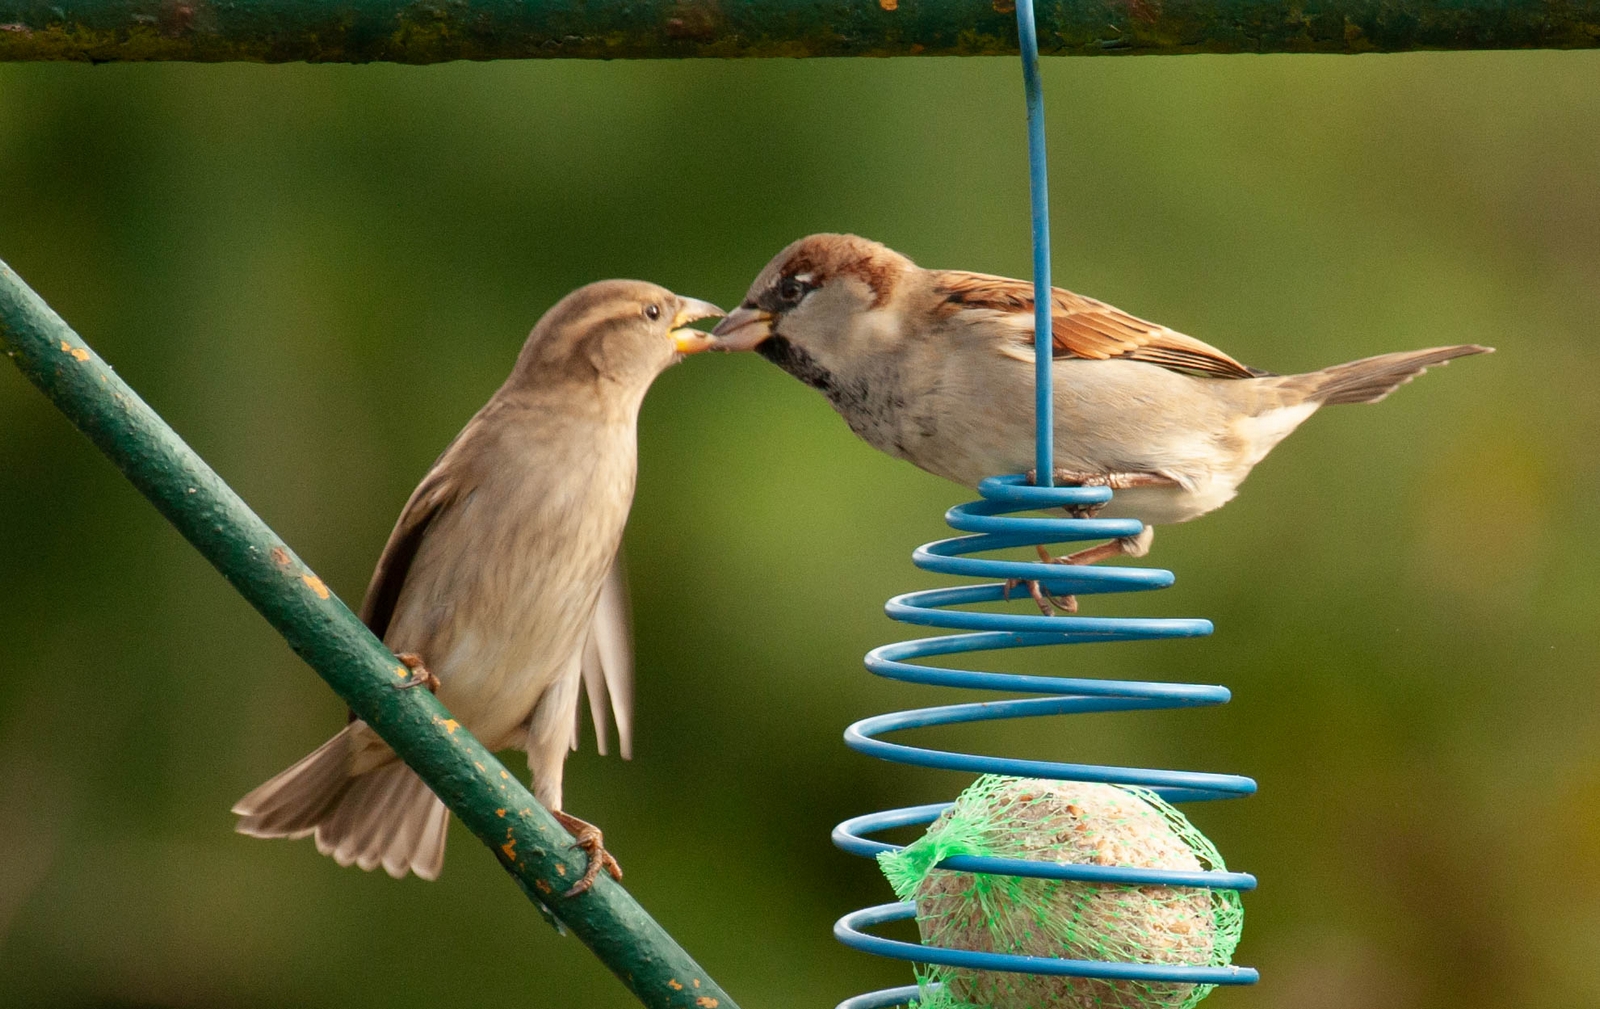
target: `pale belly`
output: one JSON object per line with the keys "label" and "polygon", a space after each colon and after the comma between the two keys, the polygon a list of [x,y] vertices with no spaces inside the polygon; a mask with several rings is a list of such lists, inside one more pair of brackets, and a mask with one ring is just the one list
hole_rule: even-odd
{"label": "pale belly", "polygon": [[1237,492],[1237,483],[1210,479],[1202,486],[1192,490],[1183,488],[1132,488],[1115,491],[1113,499],[1099,513],[1100,517],[1113,518],[1138,518],[1147,525],[1165,525],[1185,522],[1219,508],[1233,498]]}
{"label": "pale belly", "polygon": [[[1316,408],[1310,404],[1243,417],[1230,399],[1231,389],[1217,389],[1205,382],[1140,363],[1063,361],[1056,367],[1054,466],[1087,474],[1148,473],[1174,479],[1176,486],[1120,489],[1101,513],[1106,517],[1133,517],[1152,525],[1181,523],[1215,510],[1232,499],[1252,467]],[[1006,361],[1003,367],[945,382],[934,395],[913,402],[911,413],[921,418],[900,431],[898,455],[930,471],[970,487],[990,475],[1030,472],[1035,466],[1031,363]]]}
{"label": "pale belly", "polygon": [[441,682],[439,698],[457,719],[492,749],[523,745],[524,728],[543,694],[570,671],[586,640],[603,578],[616,551],[627,509],[590,499],[565,501],[560,509],[501,506],[492,512],[500,521],[484,523],[484,494],[440,528],[431,530],[410,572],[385,643],[396,651],[416,651]]}
{"label": "pale belly", "polygon": [[435,662],[441,682],[439,698],[457,719],[491,748],[522,748],[529,716],[542,695],[570,669],[572,656],[576,654],[588,625],[542,634],[514,633],[509,635],[494,629],[467,627],[454,629],[452,646]]}

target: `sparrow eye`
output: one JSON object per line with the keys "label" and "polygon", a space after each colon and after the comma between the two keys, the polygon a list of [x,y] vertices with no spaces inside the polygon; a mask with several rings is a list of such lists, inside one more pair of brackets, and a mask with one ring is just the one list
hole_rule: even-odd
{"label": "sparrow eye", "polygon": [[796,279],[789,276],[781,280],[778,286],[778,295],[784,302],[793,303],[799,302],[806,292],[806,286]]}
{"label": "sparrow eye", "polygon": [[661,310],[659,306],[655,304],[650,304],[645,307],[644,312],[645,316],[652,321],[660,318]]}

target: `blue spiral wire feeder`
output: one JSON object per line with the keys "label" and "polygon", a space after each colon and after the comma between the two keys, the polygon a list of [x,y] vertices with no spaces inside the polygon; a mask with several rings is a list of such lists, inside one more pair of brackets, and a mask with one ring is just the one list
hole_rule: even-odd
{"label": "blue spiral wire feeder", "polygon": [[[1036,321],[1036,482],[1019,475],[989,477],[979,485],[981,500],[952,507],[946,523],[966,535],[926,544],[913,553],[913,563],[923,570],[1000,582],[906,593],[888,601],[885,613],[902,622],[964,632],[882,645],[866,655],[867,670],[881,676],[920,684],[1048,695],[917,709],[865,718],[846,729],[845,743],[857,751],[888,761],[942,769],[1145,787],[1170,803],[1241,797],[1256,791],[1254,780],[1234,775],[1013,759],[935,750],[883,741],[878,736],[903,729],[1045,715],[1210,706],[1227,703],[1231,693],[1222,686],[1052,677],[963,670],[916,664],[913,660],[1011,648],[1204,636],[1213,630],[1209,620],[1026,615],[953,609],[1005,598],[1005,580],[1037,580],[1049,594],[1090,595],[1164,588],[1175,580],[1169,571],[1126,567],[1083,567],[969,557],[977,553],[1029,546],[1138,535],[1143,525],[1136,519],[1018,517],[1017,512],[1099,505],[1112,498],[1107,487],[1053,487],[1051,287],[1043,104],[1032,0],[1022,0],[1016,7],[1027,103]],[[834,935],[850,947],[886,957],[969,969],[1108,979],[1226,985],[1253,984],[1259,976],[1253,968],[1072,960],[935,947],[877,937],[865,929],[917,916],[912,901],[859,909],[838,920]],[[954,871],[1111,884],[1249,890],[1257,884],[1250,874],[1073,864],[963,855],[945,858],[937,867]],[[857,816],[836,826],[832,841],[844,851],[870,858],[900,847],[870,839],[867,834],[934,821],[951,803],[936,803]],[[860,995],[839,1004],[838,1009],[877,1009],[916,1002],[920,989],[914,985]]]}

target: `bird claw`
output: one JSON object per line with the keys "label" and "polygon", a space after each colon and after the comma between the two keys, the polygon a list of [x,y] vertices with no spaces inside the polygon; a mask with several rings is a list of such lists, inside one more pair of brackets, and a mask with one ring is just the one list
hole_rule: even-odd
{"label": "bird claw", "polygon": [[405,652],[396,654],[396,659],[411,672],[411,676],[406,682],[396,685],[395,689],[405,690],[425,685],[431,693],[437,694],[441,681],[426,668],[420,655],[413,652]]}
{"label": "bird claw", "polygon": [[[1045,592],[1039,580],[1010,579],[1004,584],[1003,597],[1009,602],[1011,592],[1020,584],[1027,584],[1032,597],[1044,615],[1052,616],[1058,613],[1074,614],[1078,612],[1078,602],[1075,595],[1056,596]],[[1122,540],[1118,539],[1061,557],[1054,557],[1041,545],[1034,545],[1040,561],[1047,564],[1086,565],[1110,557],[1121,555],[1126,551]]]}
{"label": "bird claw", "polygon": [[602,831],[592,824],[560,811],[552,811],[553,815],[575,839],[573,847],[583,850],[589,859],[584,874],[573,886],[563,893],[564,898],[576,897],[588,891],[603,869],[619,882],[622,878],[622,871],[616,859],[604,848]]}
{"label": "bird claw", "polygon": [[1071,614],[1077,612],[1078,608],[1076,597],[1072,595],[1056,596],[1045,591],[1039,580],[1013,578],[1006,581],[1003,586],[1002,596],[1005,601],[1009,601],[1012,593],[1017,587],[1024,584],[1028,586],[1030,596],[1035,602],[1044,616],[1055,616],[1058,612]]}
{"label": "bird claw", "polygon": [[[1145,487],[1172,487],[1178,485],[1172,478],[1153,473],[1095,473],[1057,468],[1053,472],[1053,479],[1058,486],[1107,487],[1118,490]],[[1119,538],[1060,557],[1053,557],[1042,544],[1035,547],[1041,561],[1046,564],[1087,565],[1106,559],[1124,555],[1141,556],[1148,548],[1149,527],[1145,527],[1145,535]],[[1072,595],[1057,597],[1045,592],[1037,580],[1026,580],[1031,595],[1045,615],[1053,615],[1057,612],[1075,613],[1079,610],[1076,597]],[[1101,503],[1063,506],[1063,510],[1073,518],[1083,519],[1096,517],[1105,505]],[[1009,601],[1012,590],[1024,583],[1024,579],[1010,579],[1004,585],[1003,598]],[[1029,470],[1026,475],[1030,484],[1037,483],[1037,470]]]}
{"label": "bird claw", "polygon": [[1121,539],[1114,539],[1107,542],[1059,557],[1052,557],[1042,546],[1036,547],[1044,563],[1050,563],[1079,566],[1092,564],[1102,560],[1122,555],[1127,552],[1126,547]]}
{"label": "bird claw", "polygon": [[[1099,473],[1058,468],[1053,471],[1053,480],[1057,485],[1084,487],[1105,486],[1117,491],[1138,488],[1171,488],[1180,486],[1178,480],[1164,474],[1149,472],[1121,472]],[[1028,470],[1027,477],[1030,484],[1036,483],[1038,470]]]}
{"label": "bird claw", "polygon": [[[1090,473],[1061,469],[1055,469],[1053,479],[1057,486],[1072,487],[1115,486],[1112,475]],[[1083,519],[1094,518],[1102,511],[1105,502],[1089,504],[1063,505],[1062,509],[1072,518]],[[1036,484],[1037,470],[1029,470],[1026,475],[1029,484]]]}

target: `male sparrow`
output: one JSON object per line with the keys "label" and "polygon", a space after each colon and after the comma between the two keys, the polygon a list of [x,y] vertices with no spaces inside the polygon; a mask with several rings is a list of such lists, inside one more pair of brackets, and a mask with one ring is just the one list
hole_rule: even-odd
{"label": "male sparrow", "polygon": [[[851,235],[819,234],[796,241],[773,258],[751,285],[745,301],[713,330],[719,350],[753,350],[825,395],[858,436],[883,451],[971,488],[986,476],[1031,471],[1034,454],[1034,287],[1029,282],[969,272],[926,269],[879,243]],[[1273,447],[1323,404],[1375,402],[1432,365],[1492,348],[1465,345],[1387,354],[1298,375],[1282,376],[1248,367],[1203,342],[1058,287],[1053,292],[1055,479],[1064,484],[1108,485],[1118,492],[1104,513],[1143,519],[1142,532],[1061,558],[1070,563],[1088,563],[1120,554],[1143,556],[1153,537],[1151,525],[1184,522],[1229,502],[1248,473]],[[1035,583],[1031,590],[1045,613],[1051,609]]]}
{"label": "male sparrow", "polygon": [[[636,482],[636,418],[651,382],[682,355],[707,349],[711,338],[684,324],[723,313],[714,306],[640,281],[612,280],[588,285],[567,295],[542,317],[526,340],[509,377],[446,448],[406,503],[379,559],[361,607],[360,617],[413,672],[412,682],[429,684],[458,721],[493,749],[526,748],[535,794],[589,854],[588,870],[567,895],[586,891],[602,867],[621,878],[597,828],[560,811],[566,750],[576,743],[580,682],[587,683],[603,754],[605,695],[615,707],[623,756],[628,757],[632,690],[625,591],[614,565]],[[314,837],[319,851],[346,865],[435,879],[442,865],[449,811],[364,721],[354,719],[328,742],[237,802],[238,832],[261,837]]]}

